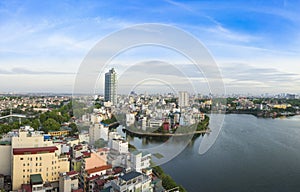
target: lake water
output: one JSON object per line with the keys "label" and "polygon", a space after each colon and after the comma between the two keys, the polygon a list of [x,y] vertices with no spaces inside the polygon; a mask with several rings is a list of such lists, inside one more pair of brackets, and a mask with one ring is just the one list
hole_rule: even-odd
{"label": "lake water", "polygon": [[[202,155],[198,154],[200,142],[204,137],[199,137],[189,144],[181,153],[171,160],[161,166],[166,173],[170,174],[176,182],[184,186],[189,191],[194,192],[202,191],[221,192],[264,191],[270,191],[274,192],[279,191],[300,191],[300,116],[283,119],[267,119],[259,118],[249,115],[242,115],[232,114],[225,116],[225,120],[219,136],[215,143],[208,152]],[[157,140],[133,137],[129,137],[130,142],[139,148],[149,148],[163,144]],[[167,151],[171,149],[177,150],[180,145],[179,139],[171,139],[162,145]]]}

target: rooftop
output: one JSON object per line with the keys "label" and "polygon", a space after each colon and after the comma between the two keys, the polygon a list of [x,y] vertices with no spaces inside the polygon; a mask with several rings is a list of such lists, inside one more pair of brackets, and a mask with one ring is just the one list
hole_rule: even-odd
{"label": "rooftop", "polygon": [[34,185],[37,184],[43,184],[43,180],[41,174],[34,174],[30,175],[30,183]]}
{"label": "rooftop", "polygon": [[120,178],[126,181],[132,180],[133,179],[143,174],[140,173],[135,171],[132,171],[128,173],[123,175],[124,176],[120,176]]}
{"label": "rooftop", "polygon": [[58,151],[58,148],[54,146],[50,146],[52,147],[45,147],[29,148],[17,148],[13,149],[13,155],[18,155],[29,154],[46,153],[54,153],[57,149]]}
{"label": "rooftop", "polygon": [[106,165],[98,167],[97,167],[90,169],[86,170],[88,174],[90,174],[105,170],[113,168],[112,167],[112,165]]}
{"label": "rooftop", "polygon": [[78,172],[73,170],[74,171],[72,171],[65,173],[69,176],[78,175]]}

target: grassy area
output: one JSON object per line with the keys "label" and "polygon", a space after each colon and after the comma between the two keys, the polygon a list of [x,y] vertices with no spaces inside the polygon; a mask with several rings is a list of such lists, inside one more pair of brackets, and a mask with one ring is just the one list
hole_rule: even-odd
{"label": "grassy area", "polygon": [[164,156],[163,155],[159,153],[156,153],[152,155],[159,159],[163,158]]}

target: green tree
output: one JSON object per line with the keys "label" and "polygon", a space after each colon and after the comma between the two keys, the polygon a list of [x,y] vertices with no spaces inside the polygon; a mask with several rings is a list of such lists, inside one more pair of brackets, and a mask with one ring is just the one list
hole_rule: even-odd
{"label": "green tree", "polygon": [[69,126],[72,130],[71,129],[70,135],[74,135],[78,132],[78,128],[76,124],[75,123],[71,123]]}
{"label": "green tree", "polygon": [[38,130],[39,126],[40,128],[40,123],[38,119],[35,119],[31,121],[30,126],[36,130]]}
{"label": "green tree", "polygon": [[60,124],[55,120],[51,118],[48,118],[43,124],[43,132],[44,130],[47,134],[49,131],[56,131],[60,130]]}

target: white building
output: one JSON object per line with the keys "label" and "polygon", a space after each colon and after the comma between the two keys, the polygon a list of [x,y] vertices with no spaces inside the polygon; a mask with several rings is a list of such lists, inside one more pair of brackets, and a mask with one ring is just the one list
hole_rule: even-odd
{"label": "white building", "polygon": [[151,178],[148,176],[140,173],[138,172],[132,171],[130,172],[118,177],[118,179],[113,180],[111,183],[111,185],[114,191],[118,192],[131,191],[150,192],[154,191],[151,185]]}
{"label": "white building", "polygon": [[89,142],[92,145],[96,143],[94,142],[100,139],[104,139],[102,140],[108,141],[108,136],[109,128],[104,126],[105,125],[99,124],[96,124],[92,125],[89,129]]}
{"label": "white building", "polygon": [[146,168],[150,167],[151,155],[150,153],[134,151],[134,152],[131,153],[130,159],[131,165],[131,169],[141,173],[142,171],[142,169],[146,169]]}
{"label": "white building", "polygon": [[144,130],[145,132],[147,125],[147,117],[143,117],[141,120],[141,126],[142,130]]}
{"label": "white building", "polygon": [[163,122],[161,119],[156,120],[158,119],[150,119],[149,122],[149,127],[152,128],[157,128],[161,126]]}
{"label": "white building", "polygon": [[126,114],[126,126],[129,126],[134,124],[135,120],[135,115],[133,113],[130,113]]}
{"label": "white building", "polygon": [[109,135],[108,147],[111,148],[112,148],[112,140],[115,139],[121,139],[122,138],[120,134],[116,132],[110,132]]}
{"label": "white building", "polygon": [[127,142],[122,139],[114,139],[111,141],[112,145],[111,149],[112,149],[116,151],[121,154],[125,154],[128,153],[128,142]]}

